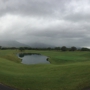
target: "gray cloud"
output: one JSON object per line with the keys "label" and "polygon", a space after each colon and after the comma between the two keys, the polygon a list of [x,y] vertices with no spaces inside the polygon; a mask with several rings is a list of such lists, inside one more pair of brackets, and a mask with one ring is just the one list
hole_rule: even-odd
{"label": "gray cloud", "polygon": [[89,47],[90,43],[89,41],[90,37],[90,10],[89,12],[90,6],[90,0],[0,0],[0,39],[5,40],[15,40],[19,41],[23,43],[30,43],[39,42],[48,44],[52,44],[58,46],[66,45],[69,46],[85,46]]}
{"label": "gray cloud", "polygon": [[40,0],[36,1],[38,0],[6,0],[8,1],[4,0],[6,1],[2,0],[1,0],[0,4],[1,10],[0,8],[1,15],[4,14],[9,13],[14,14],[29,15],[34,16],[41,15],[39,16],[43,15],[47,15],[52,13],[53,11],[52,12],[53,8],[52,10],[52,4],[46,3],[49,1],[42,0],[44,1]]}

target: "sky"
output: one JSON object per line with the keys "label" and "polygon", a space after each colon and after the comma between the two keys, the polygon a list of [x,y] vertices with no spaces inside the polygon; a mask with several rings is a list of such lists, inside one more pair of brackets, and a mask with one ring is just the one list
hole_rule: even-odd
{"label": "sky", "polygon": [[86,47],[90,47],[90,0],[0,0],[0,40],[15,40],[23,43],[27,43],[27,44],[39,42],[39,43],[43,43],[51,45],[60,46],[67,46]]}

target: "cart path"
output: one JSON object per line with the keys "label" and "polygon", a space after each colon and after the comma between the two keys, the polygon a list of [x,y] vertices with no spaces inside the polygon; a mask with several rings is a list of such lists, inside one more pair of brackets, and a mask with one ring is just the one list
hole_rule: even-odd
{"label": "cart path", "polygon": [[16,90],[16,89],[6,86],[2,84],[0,84],[0,90]]}

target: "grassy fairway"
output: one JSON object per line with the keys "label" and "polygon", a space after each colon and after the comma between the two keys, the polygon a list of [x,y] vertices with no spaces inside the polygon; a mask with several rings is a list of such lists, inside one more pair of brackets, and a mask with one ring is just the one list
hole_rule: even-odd
{"label": "grassy fairway", "polygon": [[51,63],[52,64],[47,64],[27,65],[21,64],[19,59],[15,56],[17,52],[18,51],[10,50],[2,50],[4,51],[0,51],[0,82],[6,85],[17,88],[20,90],[85,90],[84,88],[90,87],[90,52],[78,52],[80,51],[74,52],[68,52],[50,51],[28,51],[26,52],[31,52],[40,53],[44,55],[48,56]]}

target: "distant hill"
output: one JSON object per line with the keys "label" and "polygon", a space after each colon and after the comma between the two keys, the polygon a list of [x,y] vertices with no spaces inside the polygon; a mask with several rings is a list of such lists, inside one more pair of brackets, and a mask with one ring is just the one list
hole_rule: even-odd
{"label": "distant hill", "polygon": [[10,40],[7,41],[3,40],[5,41],[0,41],[0,46],[5,47],[26,47],[29,46],[22,43],[15,41],[10,41],[12,40],[8,41]]}
{"label": "distant hill", "polygon": [[55,46],[47,44],[41,43],[28,43],[30,44],[26,44],[33,48],[48,48],[49,47],[54,48]]}

